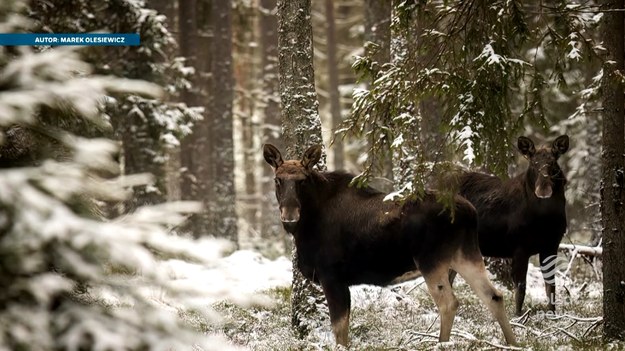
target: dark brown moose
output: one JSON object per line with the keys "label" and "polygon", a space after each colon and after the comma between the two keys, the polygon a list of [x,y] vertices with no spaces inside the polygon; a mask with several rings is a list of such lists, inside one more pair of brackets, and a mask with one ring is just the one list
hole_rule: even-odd
{"label": "dark brown moose", "polygon": [[347,345],[350,309],[350,295],[349,286],[357,284],[386,285],[403,274],[417,269],[421,271],[441,317],[439,341],[448,341],[458,304],[448,279],[449,268],[457,271],[486,305],[501,327],[507,342],[514,345],[515,338],[506,315],[502,295],[488,280],[477,240],[477,215],[474,207],[459,195],[455,199],[455,219],[451,221],[450,212],[435,200],[435,196],[429,191],[421,201],[407,201],[402,204],[384,200],[385,195],[369,187],[359,188],[349,185],[354,176],[343,172],[320,172],[312,169],[321,157],[321,146],[311,146],[300,160],[283,160],[280,151],[272,145],[266,144],[263,151],[266,162],[271,165],[275,173],[276,195],[278,200],[281,220],[285,229],[293,235],[298,256],[298,267],[307,279],[320,283],[328,303],[332,328],[337,344]]}
{"label": "dark brown moose", "polygon": [[569,149],[569,139],[567,135],[558,136],[550,145],[536,149],[532,140],[524,136],[518,137],[518,149],[529,162],[527,170],[511,179],[504,181],[495,176],[472,172],[464,174],[460,179],[460,194],[470,201],[477,209],[479,218],[478,222],[479,244],[483,256],[512,258],[512,276],[515,289],[516,314],[521,315],[523,302],[525,297],[527,268],[530,256],[538,254],[543,270],[549,310],[555,311],[555,266],[558,247],[567,227],[565,208],[565,190],[566,178],[556,160]]}

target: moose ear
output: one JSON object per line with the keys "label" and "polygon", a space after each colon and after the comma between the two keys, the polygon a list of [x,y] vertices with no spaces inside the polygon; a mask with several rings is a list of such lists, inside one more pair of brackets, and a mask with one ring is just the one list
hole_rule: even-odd
{"label": "moose ear", "polygon": [[569,147],[569,139],[568,135],[562,135],[558,137],[557,137],[552,144],[552,149],[554,153],[558,156],[562,155],[563,154],[568,151]]}
{"label": "moose ear", "polygon": [[533,142],[531,139],[524,136],[520,136],[518,139],[518,143],[517,144],[518,148],[521,153],[522,154],[526,156],[532,156],[535,152],[536,150]]}
{"label": "moose ear", "polygon": [[271,144],[264,144],[263,149],[263,154],[265,161],[275,169],[282,165],[283,161],[280,151],[273,145]]}
{"label": "moose ear", "polygon": [[306,168],[311,170],[313,166],[320,160],[322,153],[322,149],[321,145],[314,145],[307,149],[304,154],[301,160],[302,165]]}

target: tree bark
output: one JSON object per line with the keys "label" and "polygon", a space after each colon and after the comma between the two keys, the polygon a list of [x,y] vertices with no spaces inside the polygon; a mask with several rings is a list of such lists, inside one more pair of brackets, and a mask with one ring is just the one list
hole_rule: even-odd
{"label": "tree bark", "polygon": [[211,133],[213,120],[211,113],[212,93],[211,67],[213,55],[211,30],[212,31],[211,0],[181,0],[178,5],[179,13],[179,54],[185,58],[186,66],[194,68],[194,73],[187,79],[192,83],[190,87],[182,91],[181,98],[188,106],[202,106],[204,110],[201,121],[197,121],[193,126],[192,133],[181,142],[180,152],[181,172],[181,198],[184,200],[201,201],[205,207],[202,212],[191,216],[186,225],[186,230],[196,237],[200,237],[204,235],[218,235],[211,230],[209,223],[210,208],[207,204],[207,199],[213,199],[211,183],[212,175]]}
{"label": "tree bark", "polygon": [[[412,44],[412,38],[416,37],[416,27],[414,26],[415,4],[415,0],[392,0],[391,21],[395,21],[396,25],[391,28],[391,33],[392,39],[390,47],[390,57],[391,63],[396,66],[406,66],[406,61],[415,56],[409,53],[415,49]],[[418,144],[421,134],[420,123],[416,122],[412,131],[411,135],[405,135],[402,143],[392,149],[393,182],[396,192],[408,184],[412,184],[412,189],[419,189],[414,184],[417,166],[415,163],[421,161],[420,149]],[[399,101],[395,114],[388,123],[392,129],[397,127],[395,120],[402,115],[413,116],[415,121],[419,120],[419,106],[411,102],[407,103]],[[401,14],[399,9],[402,5],[405,9],[404,11],[412,11],[408,14]]]}
{"label": "tree bark", "polygon": [[[365,5],[365,54],[370,57],[376,64],[376,78],[378,73],[383,65],[390,62],[391,24],[392,1],[366,0]],[[382,176],[391,181],[394,179],[393,172],[392,154],[389,147],[383,165]],[[375,45],[367,44],[369,42]]]}
{"label": "tree bark", "polygon": [[[279,0],[278,5],[278,16],[279,30],[278,35],[279,67],[280,76],[279,80],[282,111],[283,140],[286,146],[286,157],[290,159],[301,157],[307,147],[317,144],[322,144],[321,123],[318,111],[318,101],[315,89],[313,62],[312,31],[311,22],[311,0]],[[322,318],[316,301],[323,301],[321,289],[304,278],[297,267],[297,251],[293,251],[292,325],[300,337],[304,337],[314,327],[311,322]],[[325,163],[322,159],[319,165],[321,169],[325,168]]]}
{"label": "tree bark", "polygon": [[[178,40],[180,57],[184,57],[186,66],[192,67],[196,68],[196,48],[195,43],[197,27],[194,11],[197,5],[196,0],[180,0],[178,4],[179,15],[178,28],[179,33]],[[196,124],[192,133],[183,139],[181,143],[180,161],[182,169],[181,172],[181,198],[184,200],[199,200],[196,179],[198,178],[193,158],[194,148],[196,144],[197,128]],[[180,98],[189,106],[197,106],[199,101],[195,93],[191,88],[183,90]],[[192,80],[191,83],[194,84],[197,82]]]}
{"label": "tree bark", "polygon": [[625,203],[624,179],[625,165],[624,157],[625,153],[625,116],[622,78],[624,73],[624,17],[622,11],[625,1],[621,0],[602,1],[603,10],[612,10],[603,14],[602,34],[604,46],[607,51],[603,67],[603,79],[601,83],[601,89],[603,109],[602,167],[601,205],[603,240],[603,294],[604,340],[625,340],[625,233],[623,204]]}
{"label": "tree bark", "polygon": [[234,60],[234,75],[236,84],[235,93],[235,109],[241,132],[236,137],[240,139],[244,179],[244,195],[239,199],[240,215],[248,230],[242,231],[255,234],[259,232],[258,217],[260,203],[257,185],[257,167],[256,161],[259,147],[256,137],[258,135],[256,114],[257,110],[258,92],[260,86],[259,81],[262,77],[258,65],[256,46],[249,43],[257,43],[259,32],[254,29],[257,17],[256,8],[246,5],[240,5],[233,13],[234,56],[238,59]]}
{"label": "tree bark", "polygon": [[[261,34],[260,38],[262,50],[262,68],[263,96],[262,100],[265,105],[263,111],[262,143],[270,143],[284,151],[284,146],[281,139],[281,127],[278,88],[278,25],[276,13],[276,0],[260,0],[260,14],[259,25]],[[263,167],[263,173],[261,181],[261,237],[269,240],[274,239],[279,235],[283,238],[288,239],[283,233],[276,211],[278,205],[274,193],[273,171],[261,160]],[[285,249],[291,249],[288,240],[284,240]]]}
{"label": "tree bark", "polygon": [[[334,0],[325,0],[326,22],[327,43],[326,56],[327,54],[329,100],[330,104],[330,110],[332,125],[332,130],[339,130],[342,121],[339,87],[339,74],[337,58],[337,45],[334,10]],[[339,170],[344,169],[344,149],[341,137],[333,137],[333,163],[334,169]]]}
{"label": "tree bark", "polygon": [[376,45],[375,51],[372,47],[366,49],[366,55],[372,57],[373,61],[377,62],[379,67],[390,61],[390,43],[391,31],[390,27],[391,15],[391,1],[365,0],[365,42],[370,42]]}
{"label": "tree bark", "polygon": [[214,31],[212,50],[212,70],[213,90],[208,92],[212,95],[212,105],[210,110],[211,128],[209,135],[212,175],[206,188],[212,188],[209,198],[204,198],[209,215],[209,230],[211,234],[228,239],[237,244],[238,240],[238,233],[234,176],[233,106],[234,90],[234,81],[232,57],[232,0],[212,0],[212,8],[211,12]]}

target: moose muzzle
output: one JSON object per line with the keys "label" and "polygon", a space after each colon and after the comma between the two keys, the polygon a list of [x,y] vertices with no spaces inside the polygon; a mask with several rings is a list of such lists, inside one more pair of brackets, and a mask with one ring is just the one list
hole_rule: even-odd
{"label": "moose muzzle", "polygon": [[541,175],[537,180],[535,186],[535,195],[539,198],[543,199],[550,198],[552,195],[553,190],[552,189],[552,182],[548,176],[546,177]]}
{"label": "moose muzzle", "polygon": [[284,228],[287,232],[292,233],[294,232],[299,221],[300,217],[300,208],[298,207],[284,206],[280,208],[280,218]]}

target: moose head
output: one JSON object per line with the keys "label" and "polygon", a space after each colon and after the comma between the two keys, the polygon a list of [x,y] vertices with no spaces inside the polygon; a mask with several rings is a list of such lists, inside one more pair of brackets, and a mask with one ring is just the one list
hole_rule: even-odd
{"label": "moose head", "polygon": [[320,145],[312,146],[306,150],[300,160],[288,160],[284,161],[280,152],[276,147],[270,144],[265,144],[263,148],[263,155],[266,162],[273,168],[275,176],[275,189],[280,211],[280,218],[284,228],[287,232],[294,233],[300,219],[302,190],[305,184],[309,179],[313,170],[313,166],[321,159],[322,149]]}
{"label": "moose head", "polygon": [[558,137],[549,145],[536,149],[533,142],[530,138],[522,136],[518,137],[518,150],[529,160],[528,174],[534,184],[534,194],[541,199],[546,199],[551,197],[553,193],[553,187],[555,183],[565,181],[564,175],[557,162],[558,158],[569,149],[569,138],[566,134]]}

